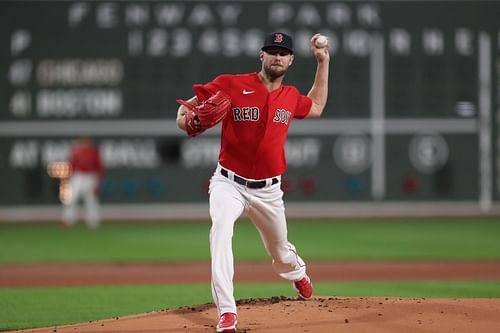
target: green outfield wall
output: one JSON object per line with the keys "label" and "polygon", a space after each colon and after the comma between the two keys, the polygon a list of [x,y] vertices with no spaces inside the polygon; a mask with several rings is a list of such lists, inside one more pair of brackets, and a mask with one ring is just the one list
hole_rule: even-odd
{"label": "green outfield wall", "polygon": [[209,179],[217,162],[219,143],[219,127],[195,139],[189,139],[175,126],[176,98],[192,97],[191,84],[208,82],[219,74],[257,71],[260,67],[258,54],[263,36],[269,31],[284,30],[293,35],[296,43],[295,62],[285,80],[307,94],[314,78],[315,62],[309,50],[309,37],[317,31],[327,35],[331,43],[331,77],[328,103],[322,119],[292,122],[286,152],[289,167],[282,184],[288,201],[307,204],[354,203],[362,207],[378,204],[416,203],[424,209],[441,205],[468,205],[481,213],[492,212],[500,206],[499,102],[500,95],[500,3],[495,1],[235,1],[231,2],[209,1],[79,1],[3,1],[0,7],[0,219],[8,219],[13,209],[58,207],[61,179],[50,177],[47,170],[51,163],[67,159],[70,144],[81,134],[95,136],[107,169],[102,191],[102,204],[205,204]]}

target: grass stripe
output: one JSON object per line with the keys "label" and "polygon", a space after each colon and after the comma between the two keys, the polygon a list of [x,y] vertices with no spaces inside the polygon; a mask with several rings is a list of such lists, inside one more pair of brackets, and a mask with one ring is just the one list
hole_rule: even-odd
{"label": "grass stripe", "polygon": [[[500,219],[462,219],[411,219],[295,220],[289,223],[289,238],[306,260],[438,260],[469,259],[500,260]],[[89,230],[82,226],[68,230],[56,225],[0,225],[0,263],[33,262],[152,262],[209,261],[208,237],[210,226],[209,221],[175,223],[104,224],[99,230]],[[236,224],[233,244],[236,260],[253,261],[269,261],[256,228],[244,219]]]}

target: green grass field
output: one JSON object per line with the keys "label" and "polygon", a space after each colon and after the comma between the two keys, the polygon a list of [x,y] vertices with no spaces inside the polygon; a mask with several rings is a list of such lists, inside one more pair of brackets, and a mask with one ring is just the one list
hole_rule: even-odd
{"label": "green grass field", "polygon": [[[293,220],[289,222],[289,237],[306,260],[500,260],[500,219],[433,219],[305,220]],[[180,221],[173,223],[148,223],[104,224],[99,230],[88,230],[83,225],[69,230],[55,224],[0,225],[0,264],[54,262],[158,262],[209,261],[208,244],[209,221],[190,222]],[[181,306],[211,302],[210,289],[208,284],[184,285],[155,285],[67,288],[0,288],[0,330],[6,330],[73,323]],[[363,296],[436,297],[500,297],[500,281],[406,281],[402,282],[367,282],[315,283],[315,292],[319,295]],[[254,227],[247,220],[236,224],[234,240],[235,260],[246,261],[269,261]],[[267,297],[279,295],[290,296],[294,294],[289,282],[275,284],[239,284],[235,285],[237,298]]]}
{"label": "green grass field", "polygon": [[[445,259],[500,259],[500,221],[491,219],[392,219],[386,220],[336,220],[330,222],[323,220],[293,220],[289,222],[289,240],[296,245],[302,256],[309,260],[351,260],[424,259],[428,260]],[[0,263],[39,262],[151,262],[205,261],[209,259],[208,235],[210,226],[209,221],[191,222],[182,221],[174,223],[148,223],[106,224],[97,230],[90,230],[81,225],[70,230],[55,224],[35,225],[0,225]],[[256,230],[250,222],[244,220],[237,223],[235,227],[234,244],[235,257],[239,260],[252,261],[267,261],[268,259]]]}

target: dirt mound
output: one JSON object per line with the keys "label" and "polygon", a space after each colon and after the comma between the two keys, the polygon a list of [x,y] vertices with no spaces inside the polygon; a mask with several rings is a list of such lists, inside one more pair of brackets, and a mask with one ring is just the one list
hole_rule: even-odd
{"label": "dirt mound", "polygon": [[[500,332],[500,299],[439,299],[409,298],[363,298],[317,297],[310,301],[303,301],[282,297],[275,297],[268,299],[251,299],[238,301],[239,323],[239,332],[254,333],[327,332],[358,333],[362,332],[377,333],[419,333],[442,332],[465,333],[476,332],[487,333]],[[193,307],[185,307],[87,323],[21,331],[25,332],[48,333],[87,333],[116,332],[123,333],[214,332],[217,315],[215,307],[210,304]]]}

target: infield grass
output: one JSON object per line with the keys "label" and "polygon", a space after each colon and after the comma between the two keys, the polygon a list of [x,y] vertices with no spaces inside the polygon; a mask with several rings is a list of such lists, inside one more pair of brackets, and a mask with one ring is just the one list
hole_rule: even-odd
{"label": "infield grass", "polygon": [[[423,260],[470,259],[491,260],[500,259],[500,219],[450,219],[328,220],[293,220],[288,223],[289,238],[306,260]],[[156,262],[209,261],[209,248],[208,237],[210,226],[209,221],[181,222],[151,223],[104,224],[97,230],[90,230],[81,225],[71,229],[65,229],[58,224],[0,225],[0,263],[43,262]],[[236,259],[246,261],[265,261],[269,260],[255,227],[247,219],[236,223],[233,244]]]}

